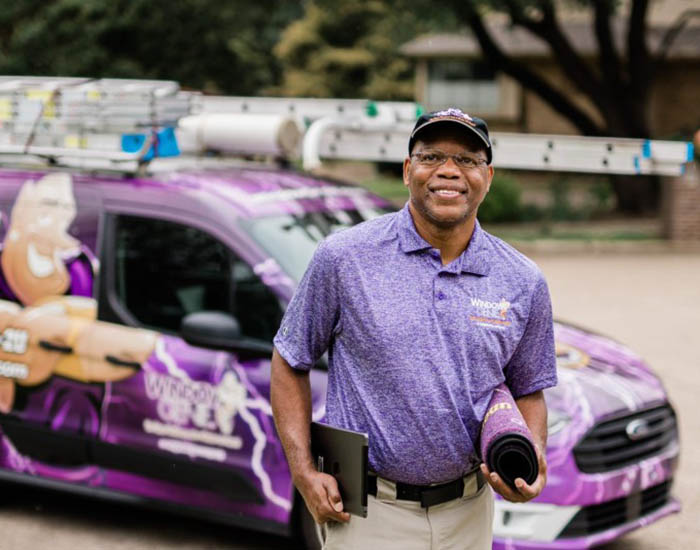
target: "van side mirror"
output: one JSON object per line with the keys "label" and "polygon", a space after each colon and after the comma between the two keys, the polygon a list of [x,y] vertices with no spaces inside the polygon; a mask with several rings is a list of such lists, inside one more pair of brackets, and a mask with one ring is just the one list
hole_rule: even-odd
{"label": "van side mirror", "polygon": [[183,318],[181,325],[181,336],[187,343],[195,346],[235,352],[243,355],[268,356],[272,355],[273,348],[272,344],[261,340],[246,337],[242,335],[240,325],[237,319],[228,313],[217,311],[200,311],[188,315]]}

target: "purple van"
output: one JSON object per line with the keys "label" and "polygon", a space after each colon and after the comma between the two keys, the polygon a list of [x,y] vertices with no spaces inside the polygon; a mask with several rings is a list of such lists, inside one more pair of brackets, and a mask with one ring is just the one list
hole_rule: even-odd
{"label": "purple van", "polygon": [[[318,242],[330,233],[390,211],[391,205],[363,189],[278,168],[245,166],[159,171],[143,178],[55,170],[50,172],[0,170],[0,479],[35,483],[189,513],[253,529],[303,538],[309,548],[319,547],[311,521],[295,491],[273,423],[269,399],[271,341],[285,308]],[[494,549],[584,549],[603,543],[679,510],[670,492],[679,452],[675,414],[658,379],[635,353],[608,338],[565,324],[556,325],[560,385],[545,392],[550,411],[549,482],[541,497],[525,505],[497,501]],[[327,370],[322,361],[312,372],[313,418],[323,418]]]}

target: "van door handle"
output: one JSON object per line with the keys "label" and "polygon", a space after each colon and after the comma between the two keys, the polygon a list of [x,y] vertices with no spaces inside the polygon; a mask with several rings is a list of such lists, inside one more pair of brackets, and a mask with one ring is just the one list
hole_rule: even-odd
{"label": "van door handle", "polygon": [[68,354],[73,353],[73,348],[69,346],[62,345],[53,343],[45,340],[40,340],[39,345],[41,348],[49,351],[53,351]]}
{"label": "van door handle", "polygon": [[115,365],[139,369],[141,368],[141,364],[139,362],[121,359],[115,356],[111,355],[106,355],[105,358],[106,361]]}

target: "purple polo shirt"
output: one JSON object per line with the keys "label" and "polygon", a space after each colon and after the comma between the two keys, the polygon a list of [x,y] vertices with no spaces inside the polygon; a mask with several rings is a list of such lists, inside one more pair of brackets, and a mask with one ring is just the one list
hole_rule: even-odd
{"label": "purple polo shirt", "polygon": [[477,223],[466,252],[444,267],[438,252],[418,235],[407,205],[401,211],[374,219],[328,237],[319,246],[287,310],[274,341],[276,349],[293,368],[308,370],[327,349],[330,356],[326,416],[328,424],[369,434],[369,466],[381,476],[406,483],[425,484],[444,482],[460,477],[480,463],[476,450],[481,421],[494,388],[505,380],[516,398],[557,384],[551,306],[546,282],[535,264],[507,244],[483,231]]}

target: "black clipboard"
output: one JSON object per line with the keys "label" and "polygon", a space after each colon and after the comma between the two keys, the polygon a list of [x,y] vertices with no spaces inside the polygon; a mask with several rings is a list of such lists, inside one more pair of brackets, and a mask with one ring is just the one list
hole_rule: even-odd
{"label": "black clipboard", "polygon": [[343,503],[343,511],[362,517],[367,517],[367,486],[368,464],[368,438],[367,434],[339,428],[316,422],[311,422],[311,442],[312,454],[317,466],[318,471],[333,475],[337,480]]}

